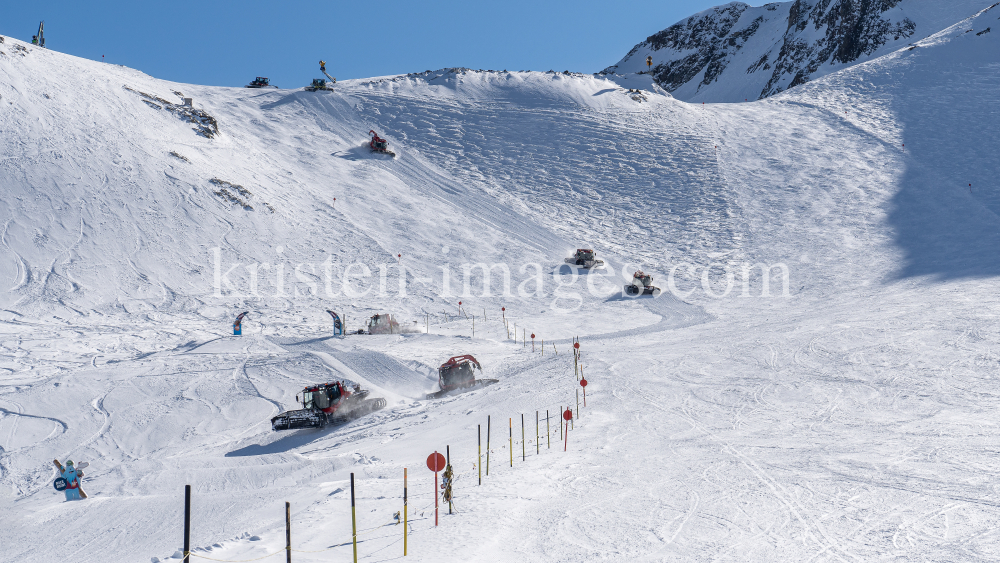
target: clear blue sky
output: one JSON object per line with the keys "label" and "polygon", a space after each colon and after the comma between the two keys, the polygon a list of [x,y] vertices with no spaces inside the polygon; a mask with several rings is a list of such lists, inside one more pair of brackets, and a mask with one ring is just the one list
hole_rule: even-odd
{"label": "clear blue sky", "polygon": [[725,0],[634,0],[630,1],[558,0],[509,0],[502,2],[439,0],[324,1],[280,0],[211,1],[76,0],[14,1],[5,1],[0,20],[0,33],[30,42],[40,20],[45,20],[47,48],[74,55],[133,67],[155,77],[179,82],[240,87],[257,75],[269,76],[274,84],[288,88],[301,87],[320,74],[317,61],[326,60],[329,73],[339,78],[357,78],[461,66],[479,69],[597,71],[617,62],[636,43],[686,17]]}

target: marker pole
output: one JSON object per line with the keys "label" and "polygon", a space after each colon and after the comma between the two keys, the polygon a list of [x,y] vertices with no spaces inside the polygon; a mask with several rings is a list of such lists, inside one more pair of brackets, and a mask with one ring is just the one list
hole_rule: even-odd
{"label": "marker pole", "polygon": [[291,542],[290,519],[290,503],[286,501],[285,505],[286,511],[286,562],[291,563]]}
{"label": "marker pole", "polygon": [[477,426],[478,450],[477,466],[479,477],[479,484],[481,487],[482,479],[482,466],[481,443],[481,424]]}
{"label": "marker pole", "polygon": [[490,451],[490,417],[488,414],[488,421],[487,444],[486,468],[486,475],[488,476],[489,471]]}
{"label": "marker pole", "polygon": [[404,506],[403,510],[404,516],[403,520],[404,526],[404,556],[407,556],[408,526],[408,498],[407,475],[407,468],[404,468]]}
{"label": "marker pole", "polygon": [[[438,526],[438,471],[436,470],[434,471],[435,477],[434,487],[435,509],[435,526]],[[436,459],[437,455],[437,451],[434,452]],[[437,467],[437,463],[435,460],[435,467]]]}
{"label": "marker pole", "polygon": [[512,437],[512,418],[509,418],[509,438],[510,460],[510,466],[513,467],[513,460]]}
{"label": "marker pole", "polygon": [[539,430],[539,413],[536,409],[536,456],[540,453]]}
{"label": "marker pole", "polygon": [[526,454],[525,435],[524,416],[522,412],[521,416],[522,428],[522,462],[526,461]]}
{"label": "marker pole", "polygon": [[[450,478],[447,486],[449,507],[449,515],[453,514],[452,513],[452,500],[451,496],[452,486],[451,478]],[[447,472],[451,474],[450,453],[450,445],[446,445],[446,464]]]}
{"label": "marker pole", "polygon": [[551,440],[549,412],[547,409],[546,413],[547,433],[547,449],[550,449],[551,445]]}
{"label": "marker pole", "polygon": [[190,524],[191,502],[191,485],[185,485],[185,502],[184,525],[184,540],[183,563],[190,563]]}
{"label": "marker pole", "polygon": [[350,473],[351,491],[351,498],[352,520],[352,535],[353,551],[354,563],[357,563],[357,540],[356,517],[355,496],[354,473]]}

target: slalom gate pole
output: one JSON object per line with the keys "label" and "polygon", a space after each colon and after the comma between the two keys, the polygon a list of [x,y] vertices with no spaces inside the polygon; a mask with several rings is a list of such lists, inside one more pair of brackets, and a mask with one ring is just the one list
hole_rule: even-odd
{"label": "slalom gate pole", "polygon": [[472,321],[472,336],[474,339],[475,331],[475,318],[473,314]]}
{"label": "slalom gate pole", "polygon": [[541,344],[541,355],[544,356],[544,339],[542,339],[540,340]]}
{"label": "slalom gate pole", "polygon": [[513,467],[513,460],[512,437],[512,418],[509,418],[509,438],[510,460],[510,466]]}
{"label": "slalom gate pole", "polygon": [[550,427],[549,416],[549,412],[547,409],[546,413],[547,431],[547,449],[550,449],[551,445],[551,438]]}
{"label": "slalom gate pole", "polygon": [[487,444],[486,468],[486,475],[488,476],[489,469],[490,453],[490,417],[488,414],[488,421]]}
{"label": "slalom gate pole", "polygon": [[522,412],[521,416],[522,430],[522,462],[526,461],[526,454],[525,435],[524,416]]}
{"label": "slalom gate pole", "polygon": [[184,532],[183,563],[190,563],[190,524],[191,502],[191,485],[185,485],[185,500],[184,523]]}
{"label": "slalom gate pole", "polygon": [[408,526],[408,499],[407,476],[407,468],[404,468],[404,503],[403,512],[404,534],[404,556],[407,556]]}
{"label": "slalom gate pole", "polygon": [[576,409],[576,418],[579,418],[580,409],[579,390],[580,389],[576,389],[576,404],[577,402]]}
{"label": "slalom gate pole", "polygon": [[539,432],[539,413],[536,409],[536,455],[539,455],[540,451]]}
{"label": "slalom gate pole", "polygon": [[586,387],[584,387],[583,390],[583,406],[586,407]]}
{"label": "slalom gate pole", "polygon": [[351,489],[351,499],[352,521],[352,532],[353,554],[354,563],[357,563],[357,538],[356,517],[355,494],[354,474],[353,471],[350,475]]}
{"label": "slalom gate pole", "polygon": [[[452,484],[450,478],[447,488],[449,495],[449,515],[453,514],[452,513],[452,501],[451,496]],[[450,445],[446,445],[446,468],[450,469],[451,466],[450,461]]]}
{"label": "slalom gate pole", "polygon": [[290,503],[286,501],[285,505],[286,526],[286,559],[287,563],[291,563],[291,542],[290,519]]}
{"label": "slalom gate pole", "polygon": [[477,465],[479,477],[479,484],[481,487],[482,479],[482,466],[481,443],[481,424],[477,426],[477,434],[478,444],[477,442],[478,452]]}

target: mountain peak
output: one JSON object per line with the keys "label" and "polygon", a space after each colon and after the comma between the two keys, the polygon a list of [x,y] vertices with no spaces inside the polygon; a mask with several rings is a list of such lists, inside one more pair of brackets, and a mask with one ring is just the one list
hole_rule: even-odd
{"label": "mountain peak", "polygon": [[[733,102],[766,98],[834,71],[887,53],[907,45],[914,37],[926,37],[988,6],[990,0],[958,0],[943,7],[927,0],[795,0],[754,7],[742,2],[733,2],[698,13],[651,36],[633,48],[622,60],[602,71],[607,74],[649,72],[658,84],[679,99],[693,101]],[[646,57],[651,57],[653,65],[647,66]]]}

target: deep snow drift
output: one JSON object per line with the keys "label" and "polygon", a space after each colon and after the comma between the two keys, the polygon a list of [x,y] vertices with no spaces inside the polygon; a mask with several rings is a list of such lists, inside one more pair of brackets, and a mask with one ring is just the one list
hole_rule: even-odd
{"label": "deep snow drift", "polygon": [[[755,104],[684,104],[638,77],[452,70],[345,82],[330,92],[209,88],[163,82],[133,71],[34,48],[8,38],[0,45],[0,219],[3,223],[0,366],[0,561],[166,560],[180,549],[183,484],[194,487],[193,554],[227,561],[284,555],[284,501],[291,502],[293,549],[296,562],[349,558],[351,472],[358,480],[359,558],[379,562],[401,557],[402,468],[410,474],[410,557],[417,561],[619,561],[980,560],[997,558],[996,426],[998,232],[998,40],[996,7],[916,44]],[[269,417],[291,407],[303,385],[335,378],[357,382],[390,401],[386,409],[346,425],[317,431],[271,432]],[[458,352],[475,354],[498,385],[436,401],[421,399],[435,384],[435,367]],[[456,509],[434,529],[428,453],[449,448],[458,474]],[[576,400],[569,337],[581,337],[588,401],[561,452],[558,425],[543,418]],[[352,330],[375,311],[392,310],[410,333],[331,339],[328,308],[344,313]],[[67,504],[53,488],[52,458],[90,461],[83,485],[91,499]],[[584,276],[553,270],[576,247],[594,247],[610,267]],[[620,287],[639,266],[667,291],[659,299],[623,299]],[[490,416],[490,473],[478,486],[477,430]],[[397,159],[372,155],[364,145],[369,128],[388,138]],[[475,263],[508,265],[510,294],[503,295],[502,267],[493,270],[489,297]],[[250,310],[241,338],[230,336],[232,318]],[[763,278],[753,264],[774,265],[765,297]],[[501,320],[501,306],[517,333],[516,343]]]}

